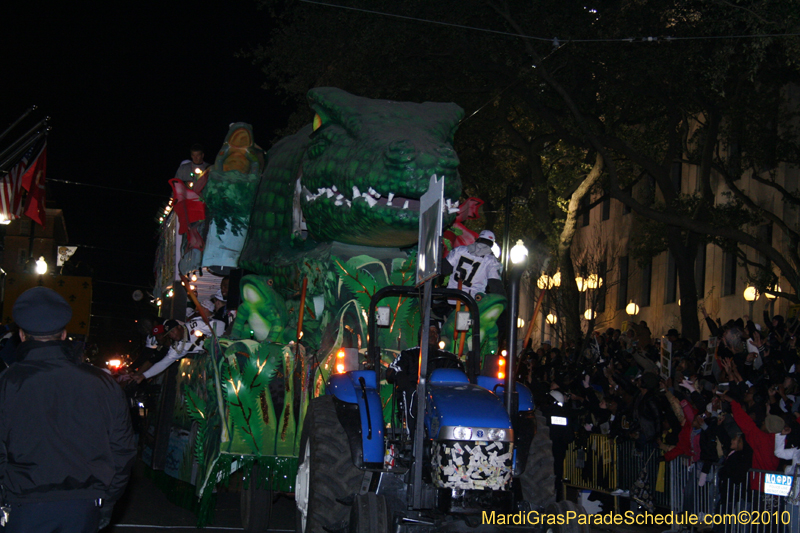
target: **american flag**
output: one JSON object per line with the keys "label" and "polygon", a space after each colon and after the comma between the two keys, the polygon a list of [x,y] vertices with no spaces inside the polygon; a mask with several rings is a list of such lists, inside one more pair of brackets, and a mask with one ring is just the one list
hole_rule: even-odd
{"label": "american flag", "polygon": [[22,214],[23,201],[22,177],[30,166],[34,163],[41,153],[44,147],[44,143],[36,142],[29,148],[18,162],[9,170],[7,174],[0,176],[0,222],[4,220],[13,220],[19,218]]}

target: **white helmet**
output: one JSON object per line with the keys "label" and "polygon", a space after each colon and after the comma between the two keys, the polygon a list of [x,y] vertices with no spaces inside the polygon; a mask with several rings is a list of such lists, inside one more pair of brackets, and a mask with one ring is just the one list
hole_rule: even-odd
{"label": "white helmet", "polygon": [[490,230],[482,230],[479,235],[478,239],[485,239],[495,244],[496,240],[494,233]]}
{"label": "white helmet", "polygon": [[559,406],[563,406],[564,404],[565,399],[564,395],[561,391],[557,390],[551,390],[549,393],[552,398],[557,402]]}

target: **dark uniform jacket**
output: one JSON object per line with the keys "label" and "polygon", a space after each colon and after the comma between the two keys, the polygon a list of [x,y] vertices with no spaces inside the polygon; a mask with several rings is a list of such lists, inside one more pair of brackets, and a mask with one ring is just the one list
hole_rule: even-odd
{"label": "dark uniform jacket", "polygon": [[128,407],[122,390],[113,379],[101,370],[86,364],[76,362],[70,356],[69,343],[60,341],[44,342],[29,340],[20,346],[17,353],[19,360],[0,376],[0,480],[8,502],[35,502],[102,498],[114,503],[124,492],[136,454]]}

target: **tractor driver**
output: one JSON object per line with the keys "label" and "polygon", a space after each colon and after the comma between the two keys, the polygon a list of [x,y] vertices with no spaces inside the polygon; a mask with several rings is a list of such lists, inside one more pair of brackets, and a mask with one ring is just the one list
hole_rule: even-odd
{"label": "tractor driver", "polygon": [[[416,423],[415,410],[416,403],[415,399],[419,373],[420,346],[415,346],[402,351],[386,371],[387,382],[395,385],[395,393],[397,400],[400,421],[405,422],[405,433],[413,441]],[[429,328],[427,377],[437,368],[459,368],[463,370],[463,364],[455,354],[439,348],[440,330],[437,322],[431,321]],[[420,345],[422,338],[422,326],[419,332]]]}

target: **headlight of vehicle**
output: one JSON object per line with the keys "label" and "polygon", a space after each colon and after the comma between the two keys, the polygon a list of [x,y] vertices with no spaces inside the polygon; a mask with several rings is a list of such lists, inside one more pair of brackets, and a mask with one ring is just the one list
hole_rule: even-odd
{"label": "headlight of vehicle", "polygon": [[502,440],[507,436],[505,430],[493,428],[488,431],[488,438],[493,441]]}
{"label": "headlight of vehicle", "polygon": [[472,428],[457,426],[453,431],[453,435],[456,440],[471,440],[472,436]]}

